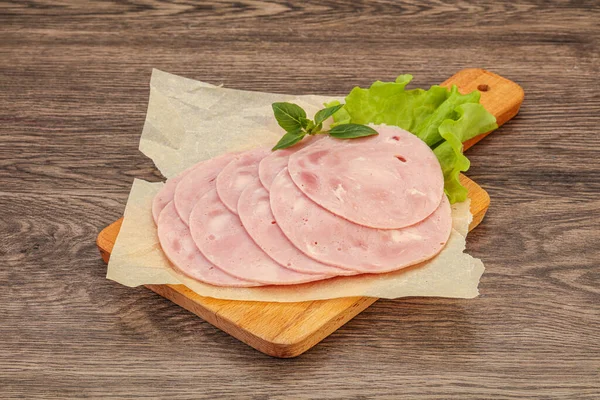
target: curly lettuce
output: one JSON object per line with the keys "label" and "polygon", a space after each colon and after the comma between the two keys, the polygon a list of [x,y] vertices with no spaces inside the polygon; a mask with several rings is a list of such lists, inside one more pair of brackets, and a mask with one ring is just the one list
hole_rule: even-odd
{"label": "curly lettuce", "polygon": [[[468,159],[464,156],[462,143],[474,137],[497,128],[496,118],[479,103],[480,93],[476,91],[463,95],[458,92],[458,88],[454,85],[450,90],[437,85],[431,86],[429,90],[419,89],[405,90],[406,85],[412,80],[412,75],[400,75],[395,82],[386,82],[376,81],[367,89],[356,87],[346,96],[344,106],[333,115],[334,126],[347,123],[364,124],[381,124],[394,125],[413,133],[431,147],[440,162],[445,182],[444,189],[451,203],[465,201],[467,196],[467,189],[460,184],[459,177],[460,173],[468,170],[470,164]],[[328,106],[339,104],[339,102],[331,102]]]}

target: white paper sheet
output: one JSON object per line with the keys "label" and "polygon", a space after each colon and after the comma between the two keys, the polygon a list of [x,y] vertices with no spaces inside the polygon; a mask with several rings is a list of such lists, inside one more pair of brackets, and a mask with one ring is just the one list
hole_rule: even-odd
{"label": "white paper sheet", "polygon": [[[174,271],[161,250],[151,212],[151,200],[163,184],[135,180],[127,203],[124,221],[109,262],[107,277],[126,286],[136,286],[146,284],[183,284],[200,295],[224,299],[290,302],[354,296],[393,298],[412,296],[471,298],[478,295],[478,283],[484,269],[482,262],[464,253],[466,235],[471,217],[468,203],[453,205],[453,231],[446,247],[437,257],[425,263],[389,274],[340,277],[313,283],[283,287],[245,288],[220,288],[200,283]],[[153,161],[165,177],[172,177],[198,161],[210,158],[225,152],[247,149],[263,145],[273,145],[283,133],[273,117],[271,103],[278,101],[290,101],[299,104],[311,115],[335,97],[313,96],[297,96],[226,89],[155,70],[152,76],[148,111],[140,143],[140,150]]]}

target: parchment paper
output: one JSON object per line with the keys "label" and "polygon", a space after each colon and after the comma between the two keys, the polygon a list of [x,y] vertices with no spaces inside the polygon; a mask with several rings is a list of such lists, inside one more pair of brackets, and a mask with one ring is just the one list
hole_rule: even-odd
{"label": "parchment paper", "polygon": [[[468,202],[453,205],[453,229],[449,242],[441,253],[430,261],[393,273],[352,277],[340,277],[313,283],[283,287],[245,288],[220,288],[198,282],[180,274],[171,268],[160,247],[151,213],[152,199],[164,183],[152,183],[135,179],[126,207],[124,220],[108,264],[107,278],[131,287],[146,284],[183,284],[200,295],[222,299],[291,302],[355,296],[390,298],[421,296],[471,298],[478,295],[477,287],[484,268],[482,262],[464,253],[466,235],[471,218]],[[283,133],[272,116],[271,102],[279,101],[291,101],[301,105],[310,116],[333,98],[320,96],[298,96],[242,91],[222,88],[155,70],[151,79],[151,89],[147,115],[140,143],[140,150],[152,160],[166,178],[172,177],[198,161],[230,151],[249,149],[261,145],[273,145]]]}
{"label": "parchment paper", "polygon": [[199,161],[211,158],[227,152],[245,150],[264,145],[273,146],[284,133],[273,116],[271,104],[278,101],[294,102],[303,107],[310,116],[323,107],[323,103],[338,98],[312,95],[297,96],[236,90],[223,88],[169,74],[155,69],[151,76],[149,105],[139,147],[140,151],[150,158],[165,177],[170,178]]}

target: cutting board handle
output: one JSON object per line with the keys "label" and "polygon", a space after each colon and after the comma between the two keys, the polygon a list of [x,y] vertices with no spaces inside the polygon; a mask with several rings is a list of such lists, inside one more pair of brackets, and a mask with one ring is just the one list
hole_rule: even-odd
{"label": "cutting board handle", "polygon": [[[524,91],[518,84],[491,72],[481,69],[472,68],[474,69],[465,69],[460,71],[445,81],[441,86],[450,87],[457,84],[460,93],[465,94],[478,89],[481,93],[480,103],[492,114],[496,117],[499,127],[515,116],[519,110],[524,98]],[[467,149],[487,136],[490,132],[478,136],[464,143],[464,149]]]}

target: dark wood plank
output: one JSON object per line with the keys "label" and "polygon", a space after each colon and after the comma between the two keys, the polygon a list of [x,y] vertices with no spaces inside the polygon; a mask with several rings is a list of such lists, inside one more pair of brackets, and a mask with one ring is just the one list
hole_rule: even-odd
{"label": "dark wood plank", "polygon": [[[600,100],[597,81],[600,70],[600,7],[597,1],[440,2],[384,1],[281,2],[277,1],[203,2],[136,1],[118,2],[30,1],[0,1],[0,284],[0,390],[3,398],[128,397],[214,398],[220,397],[258,398],[598,398],[600,394],[600,198]],[[264,356],[145,289],[127,289],[104,279],[104,267],[93,242],[100,229],[121,215],[133,177],[156,180],[161,176],[137,150],[148,94],[148,81],[152,67],[230,87],[283,92],[337,94],[409,71],[418,85],[436,84],[464,67],[485,67],[521,84],[527,93],[520,114],[499,131],[468,151],[472,166],[468,175],[487,190],[493,200],[486,219],[470,236],[468,250],[485,261],[487,269],[481,284],[482,296],[475,300],[417,299],[378,302],[311,351],[294,360],[277,360]]]}

